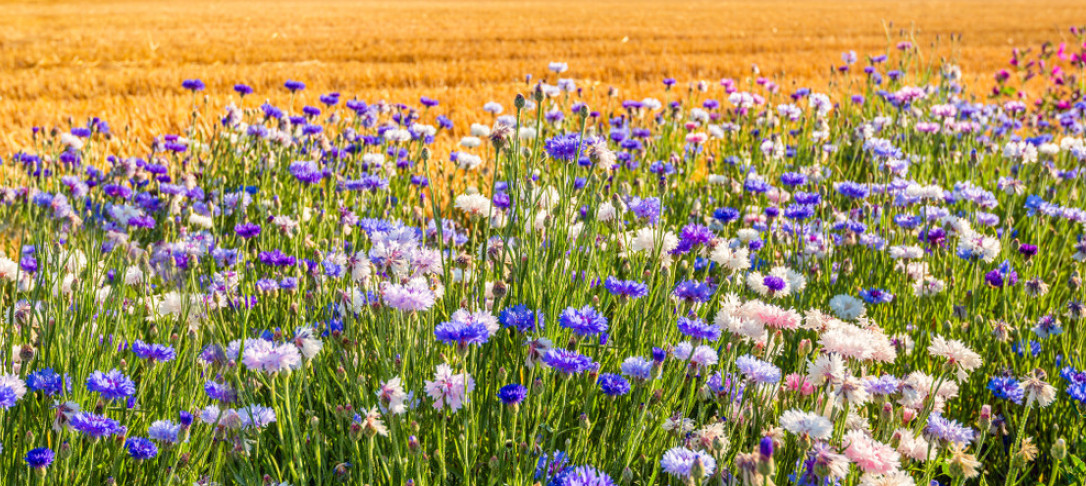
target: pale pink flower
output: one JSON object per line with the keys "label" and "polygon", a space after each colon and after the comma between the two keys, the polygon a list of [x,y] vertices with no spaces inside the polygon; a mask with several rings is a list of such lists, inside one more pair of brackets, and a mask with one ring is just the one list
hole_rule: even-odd
{"label": "pale pink flower", "polygon": [[469,399],[468,395],[474,390],[475,384],[471,376],[465,373],[453,374],[452,369],[446,364],[437,365],[434,381],[425,381],[425,391],[434,401],[434,409],[441,409],[447,406],[454,412],[460,409]]}
{"label": "pale pink flower", "polygon": [[871,474],[885,474],[897,471],[900,467],[900,454],[890,446],[870,438],[862,431],[854,430],[847,433],[843,438],[842,445],[846,447],[844,451],[845,456],[858,465],[863,472]]}

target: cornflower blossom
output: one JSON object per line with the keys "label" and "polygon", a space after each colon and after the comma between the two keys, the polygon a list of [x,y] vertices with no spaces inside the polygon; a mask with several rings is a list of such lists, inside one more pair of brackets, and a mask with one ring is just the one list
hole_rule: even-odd
{"label": "cornflower blossom", "polygon": [[505,405],[519,405],[527,396],[527,388],[522,385],[514,383],[514,384],[505,385],[498,391],[497,396]]}
{"label": "cornflower blossom", "polygon": [[456,412],[469,400],[469,396],[475,387],[475,383],[471,376],[465,373],[455,374],[447,364],[439,364],[436,369],[434,380],[425,381],[425,390],[434,402],[433,407],[438,410],[448,407],[452,412]]}
{"label": "cornflower blossom", "polygon": [[744,271],[750,268],[751,264],[749,249],[742,247],[732,249],[729,245],[720,244],[712,249],[710,256],[710,260],[723,267],[733,274]]}
{"label": "cornflower blossom", "polygon": [[356,414],[353,420],[352,427],[356,426],[368,436],[372,437],[378,435],[388,437],[388,430],[381,418],[381,415],[377,407],[373,407],[368,410],[364,416]]}
{"label": "cornflower blossom", "polygon": [[540,312],[534,311],[522,304],[519,304],[514,306],[507,308],[499,314],[499,321],[502,326],[515,328],[520,332],[525,333],[538,330],[543,331],[545,320],[544,315]]}
{"label": "cornflower blossom", "polygon": [[645,284],[632,280],[620,280],[610,275],[603,283],[604,287],[613,295],[630,299],[635,299],[648,295],[648,288]]}
{"label": "cornflower blossom", "polygon": [[490,199],[480,194],[464,194],[456,197],[455,202],[455,207],[471,216],[477,216],[490,214],[491,208],[491,204]]}
{"label": "cornflower blossom", "polygon": [[39,471],[43,471],[49,467],[54,462],[55,454],[53,450],[44,447],[29,450],[25,456],[24,459],[28,467]]}
{"label": "cornflower blossom", "polygon": [[[43,368],[27,375],[26,382],[26,387],[32,391],[41,391],[47,396],[57,395],[63,393],[66,389],[70,392],[71,378],[66,373],[63,377],[51,368]],[[5,381],[5,377],[0,377],[0,382]],[[4,395],[1,391],[0,395]]]}
{"label": "cornflower blossom", "polygon": [[78,412],[71,416],[68,423],[69,427],[89,437],[98,438],[109,437],[115,435],[123,435],[127,429],[119,425],[117,421],[106,417],[85,412]]}
{"label": "cornflower blossom", "polygon": [[829,419],[817,414],[792,409],[786,411],[781,415],[780,422],[781,427],[799,436],[819,440],[828,440],[832,434],[833,430],[833,424]]}
{"label": "cornflower blossom", "polygon": [[762,384],[779,382],[781,378],[781,370],[771,363],[761,360],[750,355],[743,355],[736,359],[736,365],[740,372],[748,379],[756,383]]}
{"label": "cornflower blossom", "polygon": [[423,279],[417,279],[410,280],[407,284],[390,284],[384,287],[382,293],[382,297],[385,304],[396,309],[407,312],[420,312],[430,309],[434,304],[436,298],[433,292]]}
{"label": "cornflower blossom", "polygon": [[461,350],[466,350],[468,345],[480,345],[486,343],[492,333],[484,321],[472,318],[470,313],[461,309],[452,316],[452,320],[438,324],[434,332],[436,338],[447,344],[455,345]]}
{"label": "cornflower blossom", "polygon": [[563,349],[551,349],[542,354],[542,362],[548,366],[564,374],[577,374],[595,369],[597,365],[588,357],[580,354],[576,352]]}
{"label": "cornflower blossom", "polygon": [[559,323],[561,327],[570,329],[576,334],[580,336],[591,336],[606,332],[608,328],[607,318],[602,315],[589,304],[581,308],[570,307],[565,309],[559,317]]}
{"label": "cornflower blossom", "polygon": [[644,358],[639,356],[625,358],[620,367],[623,374],[629,377],[642,382],[647,381],[651,379],[654,365],[653,361]]}
{"label": "cornflower blossom", "polygon": [[689,319],[691,318],[679,317],[677,327],[681,333],[697,340],[705,340],[711,342],[716,342],[720,337],[721,331],[718,325],[708,323],[698,318]]}
{"label": "cornflower blossom", "polygon": [[[716,462],[711,455],[704,452],[689,449],[682,447],[674,447],[665,452],[661,460],[661,466],[664,472],[675,478],[682,480],[698,480],[713,475],[716,469]],[[692,476],[695,462],[700,462],[700,468],[702,473],[700,478],[696,478]]]}
{"label": "cornflower blossom", "polygon": [[947,419],[937,413],[933,413],[928,418],[928,422],[924,429],[925,435],[932,440],[937,440],[947,443],[952,443],[964,446],[968,445],[974,440],[975,434],[974,430],[952,419]]}
{"label": "cornflower blossom", "polygon": [[12,407],[25,395],[27,390],[24,381],[17,376],[9,374],[0,375],[0,408],[4,409],[8,409]]}
{"label": "cornflower blossom", "polygon": [[250,369],[263,372],[268,374],[272,374],[299,369],[302,363],[302,357],[297,347],[290,343],[277,344],[263,339],[249,339],[244,342],[242,357],[242,363]]}
{"label": "cornflower blossom", "polygon": [[125,440],[124,446],[130,456],[134,459],[141,461],[154,458],[158,453],[158,448],[153,442],[145,438],[137,437],[131,437]]}
{"label": "cornflower blossom", "polygon": [[169,444],[177,443],[182,426],[179,424],[169,420],[159,420],[152,423],[148,429],[148,438]]}
{"label": "cornflower blossom", "polygon": [[1019,385],[1023,392],[1026,398],[1026,406],[1030,407],[1035,403],[1042,408],[1048,407],[1055,399],[1056,393],[1056,389],[1045,381],[1043,373],[1035,370],[1028,375]]}
{"label": "cornflower blossom", "polygon": [[700,345],[691,352],[689,359],[691,365],[701,368],[707,368],[718,363],[719,359],[717,351],[712,347],[705,345]]}
{"label": "cornflower blossom", "polygon": [[934,356],[945,358],[947,365],[952,366],[956,369],[959,380],[965,380],[969,372],[979,367],[983,364],[983,360],[980,355],[966,347],[961,341],[955,340],[948,340],[936,334],[932,339],[932,341],[928,348],[928,352]]}
{"label": "cornflower blossom", "polygon": [[133,342],[131,349],[136,356],[151,362],[163,362],[172,361],[176,356],[174,349],[170,346],[159,344],[149,344],[139,340]]}
{"label": "cornflower blossom", "polygon": [[94,371],[88,377],[86,383],[87,389],[92,392],[100,393],[104,399],[111,400],[123,399],[131,396],[135,394],[135,385],[133,381],[123,374],[120,370],[115,369],[108,372]]}
{"label": "cornflower blossom", "polygon": [[620,396],[629,393],[631,387],[628,381],[620,375],[611,373],[606,373],[600,375],[597,381],[601,391],[606,395],[611,396]]}
{"label": "cornflower blossom", "polygon": [[858,430],[853,430],[846,433],[841,442],[845,446],[844,455],[861,469],[864,473],[875,474],[885,474],[896,471],[900,468],[900,454],[890,446],[882,443],[868,436],[865,432]]}

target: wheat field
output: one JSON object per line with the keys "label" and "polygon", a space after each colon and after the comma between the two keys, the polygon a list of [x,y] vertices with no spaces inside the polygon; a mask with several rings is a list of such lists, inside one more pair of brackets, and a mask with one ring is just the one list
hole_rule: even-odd
{"label": "wheat field", "polygon": [[[958,59],[971,86],[990,86],[990,81],[973,82],[1005,64],[1011,48],[1065,36],[1068,20],[1086,19],[1086,4],[1072,0],[935,2],[815,0],[806,2],[677,2],[657,0],[605,1],[444,2],[426,1],[368,2],[275,0],[267,2],[189,0],[174,2],[91,0],[0,4],[0,148],[10,150],[28,142],[30,126],[62,127],[95,115],[143,139],[174,130],[190,116],[192,97],[179,86],[184,78],[203,78],[211,93],[226,94],[235,82],[253,86],[259,99],[285,99],[284,80],[296,78],[308,84],[310,96],[334,90],[366,100],[408,101],[424,95],[439,99],[455,121],[492,99],[509,104],[511,95],[524,90],[526,74],[545,75],[548,61],[565,61],[586,89],[620,88],[620,92],[650,93],[666,75],[684,82],[750,77],[755,64],[763,76],[798,84],[806,79],[825,79],[841,51],[854,50],[861,55],[882,51],[901,40],[913,41],[927,62],[948,56]],[[229,97],[214,96],[215,104]]]}

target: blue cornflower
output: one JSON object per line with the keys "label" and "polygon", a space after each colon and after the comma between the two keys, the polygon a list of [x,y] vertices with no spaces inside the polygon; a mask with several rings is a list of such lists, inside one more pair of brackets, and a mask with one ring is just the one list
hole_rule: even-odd
{"label": "blue cornflower", "polygon": [[133,381],[126,376],[119,370],[114,369],[108,372],[95,371],[86,379],[86,385],[89,391],[100,393],[105,399],[112,400],[130,397],[135,393],[135,385]]}
{"label": "blue cornflower", "polygon": [[289,80],[284,83],[284,87],[293,93],[299,91],[303,90],[307,87],[304,83],[297,81]]}
{"label": "blue cornflower", "polygon": [[714,210],[713,215],[714,218],[724,224],[729,223],[738,219],[741,213],[737,209],[729,207],[722,207]]}
{"label": "blue cornflower", "polygon": [[59,394],[63,392],[65,383],[70,382],[70,378],[64,377],[57,373],[51,368],[44,368],[27,375],[26,384],[32,391],[43,391],[46,396],[51,396]]}
{"label": "blue cornflower", "polygon": [[781,175],[780,179],[782,184],[789,186],[799,186],[807,183],[807,178],[804,174],[800,173],[792,172],[786,172]]}
{"label": "blue cornflower", "polygon": [[661,206],[660,199],[655,197],[642,198],[634,197],[628,201],[627,206],[629,210],[635,214],[638,218],[647,220],[651,223],[656,223],[660,217],[661,211]]}
{"label": "blue cornflower", "polygon": [[252,223],[243,223],[235,225],[235,232],[238,236],[242,238],[247,239],[254,237],[260,234],[261,230],[260,225]]}
{"label": "blue cornflower", "polygon": [[575,467],[568,468],[560,472],[549,484],[559,486],[614,486],[613,480],[605,473],[591,466],[584,465]]}
{"label": "blue cornflower", "polygon": [[540,457],[537,463],[534,475],[534,479],[538,480],[558,475],[561,471],[565,470],[570,460],[568,455],[563,451],[556,450],[550,453],[543,453]]}
{"label": "blue cornflower", "polygon": [[987,387],[998,398],[1008,400],[1020,405],[1024,397],[1024,390],[1019,386],[1019,382],[1014,377],[1008,376],[993,376],[988,382]]}
{"label": "blue cornflower", "polygon": [[837,183],[836,188],[837,192],[847,197],[855,199],[863,199],[867,197],[870,191],[869,187],[864,184],[848,181]]}
{"label": "blue cornflower", "polygon": [[490,333],[485,323],[473,319],[465,320],[455,319],[440,323],[436,328],[434,334],[437,339],[447,344],[456,345],[461,349],[466,349],[469,344],[480,345],[487,342]]}
{"label": "blue cornflower", "polygon": [[182,81],[182,87],[187,90],[194,92],[201,91],[205,89],[205,85],[203,81],[199,79],[187,79]]}
{"label": "blue cornflower", "polygon": [[137,339],[132,345],[132,351],[140,358],[153,362],[163,362],[172,361],[176,356],[174,349],[170,346],[159,344],[149,344]]}
{"label": "blue cornflower", "polygon": [[542,359],[543,363],[552,368],[560,372],[567,374],[575,374],[580,373],[594,369],[596,365],[589,357],[580,354],[574,351],[563,349],[551,349],[545,353]]}
{"label": "blue cornflower", "polygon": [[544,144],[544,149],[552,159],[570,162],[577,160],[580,155],[578,151],[583,152],[586,147],[590,145],[593,141],[589,139],[582,140],[578,134],[572,134],[559,135],[545,141]]}
{"label": "blue cornflower", "polygon": [[674,296],[686,301],[702,303],[709,301],[715,291],[715,287],[707,283],[703,283],[696,280],[688,280],[678,283],[673,292]]}
{"label": "blue cornflower", "polygon": [[204,388],[206,394],[213,400],[228,403],[236,402],[237,396],[236,390],[231,385],[209,380],[205,383]]}
{"label": "blue cornflower", "polygon": [[740,372],[747,378],[757,383],[776,383],[780,381],[781,377],[781,370],[773,364],[754,357],[748,354],[737,358],[736,365]]}
{"label": "blue cornflower", "polygon": [[901,383],[895,376],[886,374],[877,378],[871,377],[866,378],[864,382],[865,389],[870,395],[883,396],[890,395],[897,392]]}
{"label": "blue cornflower", "polygon": [[499,389],[497,396],[505,405],[517,405],[524,401],[527,395],[527,388],[522,385],[514,383],[515,384],[506,385]]}
{"label": "blue cornflower", "polygon": [[126,440],[124,446],[131,457],[140,461],[154,458],[158,453],[158,448],[153,442],[148,439],[139,437],[131,437]]}
{"label": "blue cornflower", "polygon": [[894,295],[884,290],[875,288],[869,289],[862,289],[859,294],[863,300],[870,304],[889,303],[894,299]]}
{"label": "blue cornflower", "polygon": [[571,307],[565,309],[559,317],[559,323],[561,327],[573,330],[575,334],[582,336],[588,336],[600,334],[608,330],[608,320],[603,316],[590,305],[587,305],[579,309]]}
{"label": "blue cornflower", "polygon": [[599,376],[597,382],[602,392],[609,396],[620,396],[629,393],[631,387],[628,381],[620,375],[612,373],[604,373]]}
{"label": "blue cornflower", "polygon": [[253,93],[253,89],[249,86],[244,84],[234,84],[233,90],[237,93],[242,97]]}
{"label": "blue cornflower", "polygon": [[648,295],[648,286],[642,283],[634,280],[620,280],[610,275],[604,282],[604,286],[612,295],[634,299]]}
{"label": "blue cornflower", "polygon": [[711,342],[715,342],[720,338],[721,330],[716,324],[708,323],[701,319],[697,318],[689,319],[691,318],[679,317],[677,326],[681,333],[696,339],[704,339]]}
{"label": "blue cornflower", "polygon": [[526,332],[538,330],[542,331],[544,327],[544,317],[542,312],[536,312],[521,304],[504,309],[499,316],[499,322],[505,327],[513,327],[522,332]]}
{"label": "blue cornflower", "polygon": [[154,440],[167,443],[174,443],[178,442],[182,425],[169,420],[159,420],[152,423],[148,429],[148,437]]}
{"label": "blue cornflower", "polygon": [[55,459],[55,454],[51,449],[43,447],[33,449],[27,452],[25,459],[28,466],[33,469],[43,470],[49,467]]}

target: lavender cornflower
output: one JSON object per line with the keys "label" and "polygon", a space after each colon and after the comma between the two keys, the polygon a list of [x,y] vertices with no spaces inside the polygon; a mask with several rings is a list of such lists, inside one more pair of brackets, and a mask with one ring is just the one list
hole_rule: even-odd
{"label": "lavender cornflower", "polygon": [[571,329],[576,334],[580,336],[589,336],[599,334],[608,331],[608,323],[606,317],[603,316],[590,305],[587,305],[579,309],[571,307],[564,310],[559,318],[559,323],[561,327]]}
{"label": "lavender cornflower", "polygon": [[881,289],[872,288],[870,289],[862,289],[859,294],[861,298],[870,304],[888,303],[894,300],[894,295]]}
{"label": "lavender cornflower", "polygon": [[934,413],[929,416],[927,424],[924,429],[924,433],[931,439],[935,439],[964,446],[972,442],[976,432],[971,428],[965,426],[955,420],[943,418],[939,413]]}
{"label": "lavender cornflower", "polygon": [[13,407],[26,393],[26,387],[22,379],[15,375],[7,374],[0,376],[0,409],[7,409]]}
{"label": "lavender cornflower", "polygon": [[780,381],[781,377],[781,370],[771,363],[756,358],[748,354],[737,358],[736,363],[737,368],[749,379],[757,383],[776,383]]}
{"label": "lavender cornflower", "polygon": [[639,356],[633,356],[625,359],[620,367],[622,373],[627,376],[639,381],[647,381],[651,379],[651,375],[654,365],[653,361],[644,358]]}
{"label": "lavender cornflower", "polygon": [[297,81],[289,80],[284,83],[284,87],[293,93],[299,91],[303,90],[307,87],[304,83]]}
{"label": "lavender cornflower", "polygon": [[159,420],[152,423],[148,429],[148,435],[150,439],[169,444],[177,443],[182,426],[179,424],[169,420]]}
{"label": "lavender cornflower", "polygon": [[641,199],[643,198],[634,197],[629,200],[627,204],[629,210],[635,214],[638,218],[647,220],[649,223],[654,224],[658,221],[661,213],[661,204],[659,198],[652,197]]}
{"label": "lavender cornflower", "polygon": [[295,178],[301,182],[309,184],[314,184],[318,182],[323,178],[323,174],[317,162],[306,160],[292,162],[287,169]]}
{"label": "lavender cornflower", "polygon": [[106,400],[115,400],[129,397],[135,393],[135,385],[133,381],[126,376],[119,370],[114,369],[108,372],[95,371],[89,375],[86,381],[86,385],[89,391],[100,393]]}
{"label": "lavender cornflower", "polygon": [[549,483],[558,486],[614,486],[614,482],[610,476],[603,472],[591,466],[584,465],[566,469],[562,471]]}
{"label": "lavender cornflower", "polygon": [[628,381],[620,375],[611,373],[605,373],[600,375],[597,381],[601,391],[606,395],[611,396],[620,396],[629,393],[631,387]]}
{"label": "lavender cornflower", "polygon": [[[678,479],[685,480],[690,479],[696,481],[712,475],[715,471],[716,467],[716,462],[710,454],[703,452],[689,449],[682,447],[675,447],[665,452],[661,460],[661,466],[666,473]],[[700,463],[701,477],[699,478],[692,477],[695,463]]]}
{"label": "lavender cornflower", "polygon": [[187,90],[194,92],[201,91],[205,89],[205,85],[203,81],[199,79],[187,79],[182,81],[182,87]]}

